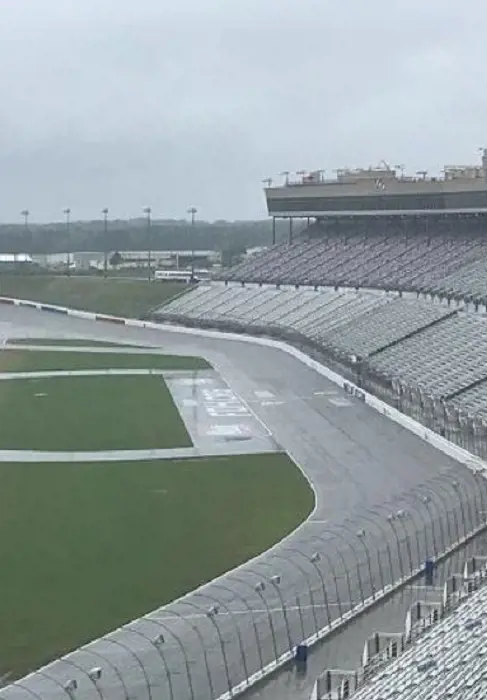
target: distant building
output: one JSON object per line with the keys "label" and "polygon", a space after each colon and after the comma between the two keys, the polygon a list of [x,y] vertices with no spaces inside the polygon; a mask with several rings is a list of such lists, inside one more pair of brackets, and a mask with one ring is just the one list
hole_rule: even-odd
{"label": "distant building", "polygon": [[31,255],[23,253],[12,254],[6,253],[2,253],[0,256],[0,269],[7,270],[5,269],[15,268],[20,265],[32,265],[33,261]]}
{"label": "distant building", "polygon": [[254,257],[254,256],[264,252],[269,248],[266,246],[257,246],[246,250],[245,257],[247,258]]}

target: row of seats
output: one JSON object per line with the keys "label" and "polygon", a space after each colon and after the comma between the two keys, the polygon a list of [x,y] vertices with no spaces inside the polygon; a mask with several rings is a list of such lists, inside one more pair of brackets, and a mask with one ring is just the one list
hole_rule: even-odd
{"label": "row of seats", "polygon": [[211,283],[176,299],[158,310],[161,318],[183,317],[197,321],[213,321],[239,323],[247,327],[278,328],[304,337],[344,358],[362,358],[367,360],[367,365],[384,376],[401,381],[437,399],[451,399],[457,407],[472,414],[487,415],[487,382],[482,381],[487,372],[487,320],[484,316],[411,295],[366,291],[323,289],[316,291],[302,289],[231,285]]}
{"label": "row of seats", "polygon": [[[487,368],[487,326],[485,317],[475,314],[460,312],[446,319],[441,323],[426,329],[421,333],[406,339],[396,346],[386,349],[374,358],[374,366],[388,376],[397,376],[410,385],[418,386],[435,396],[449,397],[486,376]],[[487,387],[481,388],[487,392]]]}
{"label": "row of seats", "polygon": [[350,224],[350,231],[343,224],[338,232],[325,224],[314,224],[291,243],[281,243],[221,274],[220,279],[245,282],[319,286],[342,286],[368,288],[406,290],[455,290],[487,298],[487,284],[481,282],[481,263],[476,281],[471,289],[468,275],[461,270],[481,259],[485,268],[487,264],[487,240],[478,221],[471,218],[464,226],[464,230],[451,229],[451,225],[445,221],[429,226],[420,222],[411,232],[404,232],[401,221],[379,223],[375,222],[370,232],[357,231],[357,224]]}
{"label": "row of seats", "polygon": [[486,675],[487,643],[486,628],[487,620],[487,586],[483,586],[469,597],[456,611],[435,625],[422,637],[351,696],[355,700],[436,700],[440,698],[453,698],[457,700],[479,700],[486,697],[487,690]]}
{"label": "row of seats", "polygon": [[433,284],[425,284],[425,290],[433,294],[439,294],[483,300],[487,300],[487,259],[486,257],[466,265],[439,280]]}

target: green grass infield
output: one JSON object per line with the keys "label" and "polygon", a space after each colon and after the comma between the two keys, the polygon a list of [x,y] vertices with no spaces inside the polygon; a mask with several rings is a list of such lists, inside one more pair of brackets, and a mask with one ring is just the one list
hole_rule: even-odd
{"label": "green grass infield", "polygon": [[0,350],[0,372],[75,370],[104,369],[150,369],[173,370],[200,370],[210,368],[209,362],[199,357],[143,353],[125,354],[121,353],[99,352],[94,353],[84,352],[56,351],[42,350],[36,351],[13,349],[6,348]]}
{"label": "green grass infield", "polygon": [[86,642],[168,602],[258,554],[294,529],[312,511],[313,494],[305,478],[285,454],[277,454],[242,456],[162,462],[70,464],[0,464],[0,559],[3,565],[0,580],[0,672],[12,671],[15,678]]}
{"label": "green grass infield", "polygon": [[144,280],[122,279],[105,279],[92,276],[85,277],[81,276],[9,275],[3,274],[0,280],[0,295],[57,305],[83,310],[129,317],[138,317],[146,315],[150,309],[163,304],[171,298],[188,290],[189,286],[179,283],[148,282]]}
{"label": "green grass infield", "polygon": [[18,379],[0,381],[0,449],[11,449],[57,451],[80,451],[173,448],[193,446],[191,440],[163,378],[156,375],[134,376],[100,376]]}

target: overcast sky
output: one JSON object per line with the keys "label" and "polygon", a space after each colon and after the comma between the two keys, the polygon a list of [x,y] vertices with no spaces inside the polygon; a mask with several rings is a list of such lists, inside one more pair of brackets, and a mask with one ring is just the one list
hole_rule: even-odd
{"label": "overcast sky", "polygon": [[405,163],[411,173],[423,168],[436,172],[446,163],[477,162],[479,147],[487,144],[487,2],[481,0],[201,0],[0,0],[0,221],[17,221],[21,208],[29,208],[35,221],[62,219],[62,209],[70,205],[74,218],[97,218],[101,207],[108,206],[113,217],[137,216],[143,206],[152,205],[155,217],[183,217],[189,205],[197,206],[203,219],[265,217],[261,179],[288,170],[376,165],[383,158],[392,164]]}

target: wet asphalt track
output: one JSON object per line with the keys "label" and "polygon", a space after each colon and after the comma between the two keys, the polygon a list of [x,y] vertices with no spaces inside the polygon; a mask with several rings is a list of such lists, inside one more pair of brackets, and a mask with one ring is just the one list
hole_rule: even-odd
{"label": "wet asphalt track", "polygon": [[[163,698],[208,700],[218,696],[303,639],[372,592],[426,558],[477,523],[478,514],[483,508],[483,498],[470,496],[477,488],[467,470],[355,399],[345,398],[337,387],[290,356],[274,349],[241,343],[150,330],[116,326],[13,307],[0,307],[0,333],[11,336],[81,336],[101,340],[120,340],[160,346],[168,353],[203,355],[216,367],[231,388],[270,430],[275,440],[291,454],[313,483],[317,496],[317,507],[310,521],[269,554],[132,625],[132,631],[118,632],[53,665],[49,669],[1,692],[1,697],[16,698],[31,696],[27,688],[44,698],[67,697],[62,684],[70,678],[77,677],[82,698],[111,697]],[[103,665],[103,675],[97,685],[79,671]],[[388,513],[404,510],[408,515],[396,523],[387,522]],[[210,618],[205,612],[217,601],[220,613]],[[161,632],[165,641],[157,649],[152,642]],[[319,561],[310,562],[315,551],[320,553]],[[263,590],[255,591],[257,582],[264,582]],[[360,538],[355,535],[360,528],[365,530]],[[271,581],[277,573],[281,581]]]}

